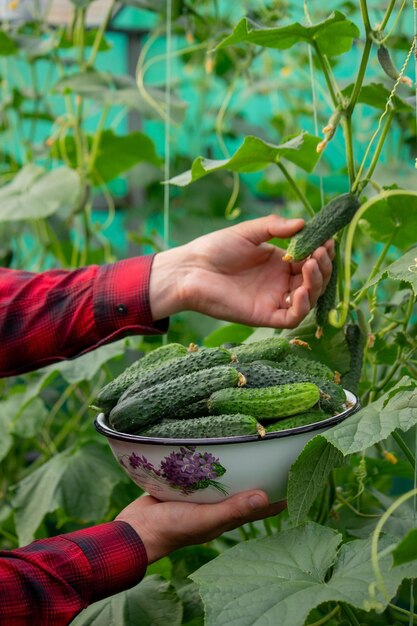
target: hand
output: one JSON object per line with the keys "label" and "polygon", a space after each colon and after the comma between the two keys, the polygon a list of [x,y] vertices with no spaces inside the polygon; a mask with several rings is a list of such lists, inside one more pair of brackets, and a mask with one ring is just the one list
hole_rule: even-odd
{"label": "hand", "polygon": [[200,504],[177,502],[162,502],[149,495],[142,496],[129,505],[115,519],[129,523],[141,538],[144,544],[148,556],[149,564],[184,546],[204,543],[213,539],[225,532],[233,529],[245,523],[278,514],[287,506],[285,502],[269,504],[267,496],[263,491],[256,490],[240,493],[221,502],[212,504]]}
{"label": "hand", "polygon": [[281,260],[286,251],[266,242],[274,237],[283,238],[291,237],[303,227],[304,221],[300,219],[288,220],[275,215],[247,221],[198,238],[183,246],[157,254],[154,260],[150,282],[150,300],[154,319],[160,319],[182,310],[194,310],[219,319],[250,325],[279,328],[295,328],[314,306],[327,285],[331,274],[334,251],[333,241],[329,241],[319,248],[307,259],[298,263],[288,263]]}

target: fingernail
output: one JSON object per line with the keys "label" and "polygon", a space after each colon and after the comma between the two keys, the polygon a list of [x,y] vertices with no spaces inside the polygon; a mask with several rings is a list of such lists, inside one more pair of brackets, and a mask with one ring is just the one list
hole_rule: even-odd
{"label": "fingernail", "polygon": [[256,494],[249,497],[249,503],[251,508],[255,510],[264,508],[266,505],[265,498],[257,494]]}

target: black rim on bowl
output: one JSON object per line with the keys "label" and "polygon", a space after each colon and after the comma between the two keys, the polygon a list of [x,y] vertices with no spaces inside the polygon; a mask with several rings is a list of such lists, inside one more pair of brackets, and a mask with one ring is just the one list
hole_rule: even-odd
{"label": "black rim on bowl", "polygon": [[195,438],[181,439],[148,437],[115,431],[108,424],[104,413],[101,413],[95,418],[94,425],[97,431],[109,438],[128,442],[145,443],[151,445],[183,446],[198,445],[217,445],[239,443],[244,442],[267,441],[273,439],[286,437],[313,431],[318,431],[327,429],[341,422],[349,416],[357,412],[360,408],[359,398],[351,392],[346,392],[348,407],[342,412],[325,420],[311,424],[290,429],[272,432],[267,434],[261,438],[257,435],[249,435],[218,438]]}

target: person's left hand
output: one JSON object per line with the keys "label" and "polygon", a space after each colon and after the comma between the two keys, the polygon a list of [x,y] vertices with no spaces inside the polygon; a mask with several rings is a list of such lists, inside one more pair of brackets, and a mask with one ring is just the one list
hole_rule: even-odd
{"label": "person's left hand", "polygon": [[151,307],[154,319],[160,319],[174,313],[185,310],[197,311],[215,318],[248,325],[281,328],[295,328],[314,306],[327,285],[331,274],[334,251],[333,240],[319,247],[307,260],[297,263],[288,263],[282,260],[286,251],[267,242],[275,237],[284,238],[291,237],[303,227],[304,221],[300,219],[288,220],[275,215],[247,221],[198,238],[183,246],[157,254],[152,267],[150,287]]}
{"label": "person's left hand", "polygon": [[217,537],[227,531],[238,527],[245,523],[276,515],[286,507],[286,502],[269,504],[266,493],[259,490],[238,493],[218,503],[204,504],[198,504],[187,502],[162,502],[149,495],[141,496],[129,505],[117,516],[116,520],[124,521],[130,524],[141,538],[146,550],[149,564],[169,554],[176,549],[190,545],[205,543]]}

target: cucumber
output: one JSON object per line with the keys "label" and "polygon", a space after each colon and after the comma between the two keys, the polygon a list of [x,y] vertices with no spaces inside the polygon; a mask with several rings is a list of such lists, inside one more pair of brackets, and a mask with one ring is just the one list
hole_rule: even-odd
{"label": "cucumber", "polygon": [[326,380],[336,381],[336,374],[327,365],[315,360],[302,357],[295,354],[290,354],[280,362],[279,367],[282,369],[293,371],[297,371],[319,380]]}
{"label": "cucumber", "polygon": [[180,359],[165,363],[160,366],[142,374],[128,387],[120,397],[121,401],[153,385],[162,383],[175,378],[201,370],[230,363],[234,357],[227,349],[221,348],[207,348],[196,352],[192,352]]}
{"label": "cucumber", "polygon": [[328,283],[323,293],[318,299],[315,308],[315,320],[317,328],[315,337],[318,339],[323,335],[323,327],[327,325],[329,313],[335,306],[337,292],[338,274],[338,268],[337,257],[335,256],[332,265],[332,272]]}
{"label": "cucumber", "polygon": [[323,380],[320,376],[314,376],[314,368],[312,376],[304,371],[289,370],[285,370],[279,367],[270,366],[265,362],[254,362],[245,364],[235,364],[231,365],[239,370],[245,377],[246,381],[245,388],[260,388],[284,384],[299,382],[310,382],[314,383],[319,387],[320,395],[319,406],[330,415],[341,412],[344,408],[346,397],[343,387],[328,379]]}
{"label": "cucumber", "polygon": [[187,356],[188,352],[186,347],[177,343],[174,343],[162,346],[144,355],[127,368],[118,376],[100,389],[94,402],[94,405],[105,412],[110,411],[115,405],[122,394],[143,372],[152,370],[169,361]]}
{"label": "cucumber", "polygon": [[233,414],[229,415],[222,415],[201,417],[188,420],[165,420],[150,427],[139,433],[141,436],[184,439],[191,438],[212,438],[251,435],[258,435],[262,437],[265,433],[265,429],[253,416],[242,414]]}
{"label": "cucumber", "polygon": [[239,363],[248,362],[265,359],[275,361],[279,361],[284,358],[284,356],[290,352],[291,346],[290,341],[283,337],[271,337],[271,338],[237,346],[229,350],[236,358]]}
{"label": "cucumber", "polygon": [[192,403],[203,399],[215,391],[227,387],[231,387],[244,384],[246,380],[238,371],[228,366],[217,366],[181,376],[153,386],[128,397],[116,404],[109,414],[109,423],[115,430],[128,433],[135,432],[164,418],[170,417],[175,418],[175,414],[178,409],[183,409]]}
{"label": "cucumber", "polygon": [[208,413],[208,397],[201,400],[195,402],[189,403],[177,409],[173,415],[166,419],[186,420],[199,417],[206,416]]}
{"label": "cucumber", "polygon": [[267,433],[294,428],[319,422],[329,418],[329,415],[323,411],[319,410],[313,410],[298,414],[291,417],[280,420],[271,424],[265,425],[265,431]]}
{"label": "cucumber", "polygon": [[366,336],[361,330],[358,324],[348,324],[345,329],[345,336],[350,355],[350,363],[348,372],[342,376],[342,383],[345,388],[354,393],[357,393],[359,383],[363,365],[365,347],[366,345]]}
{"label": "cucumber", "polygon": [[306,223],[303,229],[292,238],[290,242],[283,260],[290,262],[303,260],[329,239],[333,237],[339,230],[349,224],[360,205],[358,198],[349,192],[338,196],[332,200],[327,204]]}
{"label": "cucumber", "polygon": [[259,419],[265,419],[289,416],[304,411],[316,405],[320,397],[319,387],[313,383],[303,382],[260,388],[227,388],[214,392],[210,397],[208,403],[210,414],[223,414],[242,413],[252,415]]}

